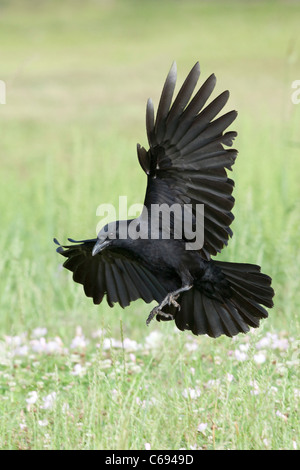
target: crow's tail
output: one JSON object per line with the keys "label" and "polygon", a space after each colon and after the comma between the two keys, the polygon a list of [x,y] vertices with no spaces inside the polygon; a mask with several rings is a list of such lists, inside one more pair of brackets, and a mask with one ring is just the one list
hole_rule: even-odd
{"label": "crow's tail", "polygon": [[[199,284],[188,291],[181,294],[177,301],[180,305],[180,309],[172,306],[165,307],[163,311],[172,314],[177,327],[181,330],[191,330],[194,335],[207,334],[212,337],[217,337],[223,334],[231,337],[241,332],[246,333],[250,327],[258,327],[261,318],[266,318],[269,314],[261,305],[272,308],[274,292],[271,286],[271,278],[260,272],[260,267],[256,265],[212,261],[215,270],[222,273],[220,288],[215,284],[215,293],[209,292]],[[157,314],[157,320],[163,320],[167,318]]]}

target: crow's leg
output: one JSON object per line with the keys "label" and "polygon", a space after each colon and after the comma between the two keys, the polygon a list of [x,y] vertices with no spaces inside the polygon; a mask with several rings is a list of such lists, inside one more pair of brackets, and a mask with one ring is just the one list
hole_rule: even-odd
{"label": "crow's leg", "polygon": [[190,290],[192,287],[192,285],[185,285],[179,289],[170,293],[169,292],[165,298],[164,298],[160,304],[153,308],[148,317],[146,321],[147,326],[155,316],[158,312],[161,316],[165,316],[167,318],[173,317],[172,313],[168,313],[162,312],[163,307],[167,305],[171,305],[171,304],[180,310],[180,306],[176,301],[176,300],[182,292]]}

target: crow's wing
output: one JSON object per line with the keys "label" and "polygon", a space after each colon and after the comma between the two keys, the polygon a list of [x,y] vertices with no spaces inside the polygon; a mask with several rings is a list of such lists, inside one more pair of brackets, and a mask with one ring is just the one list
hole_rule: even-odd
{"label": "crow's wing", "polygon": [[208,78],[191,100],[191,98],[200,74],[200,69],[198,61],[190,72],[172,104],[172,99],[176,82],[176,63],[172,65],[164,85],[155,120],[152,101],[148,99],[146,114],[147,135],[150,147],[148,151],[138,144],[138,158],[143,169],[148,176],[148,181],[144,205],[149,210],[152,204],[191,204],[195,215],[196,204],[204,204],[204,245],[202,251],[202,255],[208,258],[220,251],[233,233],[229,227],[234,218],[231,210],[234,204],[234,199],[231,194],[235,183],[227,177],[226,169],[231,169],[238,151],[231,149],[224,149],[223,145],[230,146],[237,133],[232,131],[224,133],[225,129],[233,122],[237,115],[236,111],[229,112],[218,118],[214,119],[226,104],[230,92],[225,91],[212,101],[208,106],[204,107],[215,86],[216,80],[214,74]]}
{"label": "crow's wing", "polygon": [[124,308],[130,304],[130,302],[142,298],[147,304],[155,299],[158,303],[168,294],[168,286],[164,286],[157,278],[157,277],[136,260],[130,258],[124,253],[115,249],[107,248],[93,257],[92,250],[97,240],[85,240],[78,242],[74,241],[75,245],[65,246],[61,246],[58,241],[54,238],[55,243],[59,245],[58,252],[68,259],[62,265],[73,273],[73,277],[74,281],[83,285],[86,296],[93,298],[94,304],[100,304],[105,294],[108,303],[111,308],[116,301]]}

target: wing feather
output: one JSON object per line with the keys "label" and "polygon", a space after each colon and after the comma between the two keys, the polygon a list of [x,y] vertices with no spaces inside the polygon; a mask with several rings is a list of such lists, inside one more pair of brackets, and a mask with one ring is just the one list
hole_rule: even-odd
{"label": "wing feather", "polygon": [[92,250],[95,244],[96,240],[83,241],[78,244],[67,246],[63,246],[59,245],[58,252],[67,258],[63,266],[72,272],[74,281],[83,285],[86,296],[93,298],[94,304],[100,304],[105,295],[108,304],[111,308],[114,303],[119,303],[123,308],[129,305],[133,301],[142,298],[147,304],[155,299],[158,303],[166,296],[170,289],[170,285],[165,286],[161,279],[154,274],[128,253],[119,249],[108,248],[92,257]]}
{"label": "wing feather", "polygon": [[155,119],[152,100],[148,100],[146,114],[146,124],[149,146],[148,152],[142,147],[138,147],[138,155],[141,166],[148,175],[148,181],[144,205],[151,214],[151,204],[192,204],[194,216],[196,214],[196,204],[204,204],[204,227],[210,227],[204,230],[204,246],[201,254],[207,258],[220,252],[232,234],[229,227],[234,218],[231,212],[234,205],[232,194],[234,183],[227,175],[227,170],[231,170],[238,152],[224,147],[230,147],[237,134],[235,131],[225,131],[232,123],[237,115],[236,111],[230,111],[218,117],[230,97],[226,90],[206,105],[215,87],[216,79],[213,73],[193,96],[200,74],[200,69],[198,61],[188,75],[172,104],[177,75],[176,64],[173,64],[165,82]]}

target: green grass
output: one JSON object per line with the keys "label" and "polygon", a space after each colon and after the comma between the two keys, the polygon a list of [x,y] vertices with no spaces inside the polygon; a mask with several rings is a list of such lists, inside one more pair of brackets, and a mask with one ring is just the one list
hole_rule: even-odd
{"label": "green grass", "polygon": [[[7,83],[7,105],[0,105],[1,136],[0,209],[1,218],[0,301],[0,449],[144,449],[147,442],[154,449],[293,449],[299,446],[297,404],[299,397],[299,368],[300,192],[299,137],[300,105],[293,105],[290,98],[292,81],[299,78],[298,35],[299,5],[295,2],[174,2],[168,1],[4,2],[0,4],[1,79]],[[144,116],[146,100],[150,95],[156,104],[167,72],[174,58],[177,62],[180,83],[195,62],[200,61],[203,80],[214,71],[218,77],[217,93],[229,87],[231,94],[228,110],[234,108],[240,112],[235,127],[239,133],[236,145],[240,153],[232,174],[236,183],[234,237],[218,259],[259,263],[273,278],[276,294],[274,307],[260,329],[235,339],[198,337],[175,331],[173,325],[153,323],[147,328],[145,324],[150,306],[138,301],[123,311],[120,307],[94,306],[67,272],[61,270],[61,260],[52,242],[53,235],[64,242],[68,236],[80,239],[95,236],[97,206],[102,202],[117,204],[119,195],[127,195],[129,204],[143,201],[146,182],[136,158],[136,143],[146,144]],[[35,338],[37,328],[46,328],[40,339]],[[36,392],[34,403],[27,403],[31,392]],[[95,337],[100,328],[104,333]]]}

